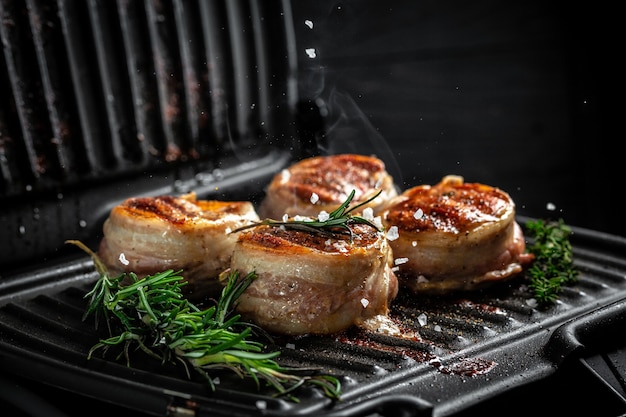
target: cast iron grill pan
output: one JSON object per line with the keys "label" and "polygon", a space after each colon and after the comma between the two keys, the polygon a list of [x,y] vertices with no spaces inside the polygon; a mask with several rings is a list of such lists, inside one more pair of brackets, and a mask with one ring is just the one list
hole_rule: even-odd
{"label": "cast iron grill pan", "polygon": [[419,331],[422,340],[414,341],[352,329],[339,335],[320,337],[276,338],[270,348],[281,350],[279,361],[282,365],[314,367],[342,378],[344,393],[340,402],[333,403],[312,387],[299,390],[300,403],[274,397],[225,371],[217,374],[219,381],[216,392],[194,377],[190,380],[181,368],[165,366],[136,354],[129,367],[112,357],[95,357],[87,361],[87,352],[99,339],[92,321],[81,321],[86,304],[83,297],[97,278],[91,259],[79,256],[9,277],[0,283],[0,362],[3,370],[70,391],[155,415],[171,415],[190,410],[199,415],[254,415],[262,411],[267,416],[294,415],[397,415],[399,409],[410,415],[453,415],[475,404],[506,392],[514,387],[540,380],[554,373],[565,362],[621,341],[626,317],[626,262],[621,255],[626,249],[626,239],[574,227],[573,241],[576,267],[581,271],[579,282],[565,289],[556,305],[545,309],[535,308],[527,303],[531,297],[522,278],[470,295],[429,298],[401,294],[392,304],[391,315],[405,328]]}

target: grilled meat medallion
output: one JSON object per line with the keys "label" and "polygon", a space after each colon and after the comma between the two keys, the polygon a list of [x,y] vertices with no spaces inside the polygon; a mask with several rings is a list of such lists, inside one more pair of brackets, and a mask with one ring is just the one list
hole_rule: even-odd
{"label": "grilled meat medallion", "polygon": [[330,212],[345,201],[354,189],[355,194],[351,204],[355,205],[365,201],[381,189],[381,194],[362,208],[371,207],[375,212],[391,198],[397,195],[393,178],[387,172],[383,161],[375,157],[355,154],[340,154],[327,156],[318,156],[304,159],[277,173],[273,178],[266,191],[266,195],[259,208],[260,218],[282,219],[284,215],[291,217],[298,215],[315,217],[322,211]]}
{"label": "grilled meat medallion", "polygon": [[98,255],[112,274],[118,275],[124,272],[134,272],[140,277],[157,273],[170,269],[181,270],[188,283],[184,288],[186,293],[192,298],[213,294],[221,290],[218,277],[221,272],[229,267],[231,254],[239,233],[229,233],[237,228],[260,220],[252,204],[246,201],[233,201],[197,200],[194,192],[178,197],[166,196],[130,198],[113,208],[103,227],[104,236],[100,243]]}
{"label": "grilled meat medallion", "polygon": [[507,193],[497,188],[477,183],[465,183],[461,176],[448,175],[435,185],[421,185],[408,189],[392,201],[382,215],[382,220],[387,230],[395,261],[395,269],[401,284],[416,292],[446,292],[452,290],[470,290],[512,277],[522,272],[524,265],[532,261],[532,255],[525,252],[524,234],[515,219],[515,204]]}
{"label": "grilled meat medallion", "polygon": [[392,253],[384,234],[369,226],[357,224],[348,226],[352,229],[352,241],[349,234],[320,234],[287,228],[262,225],[241,233],[233,251],[231,267],[242,276],[254,271],[258,276],[238,299],[237,310],[243,317],[255,323],[271,333],[284,335],[329,334],[339,332],[380,315],[387,315],[389,303],[396,297],[398,289],[397,280],[391,269]]}

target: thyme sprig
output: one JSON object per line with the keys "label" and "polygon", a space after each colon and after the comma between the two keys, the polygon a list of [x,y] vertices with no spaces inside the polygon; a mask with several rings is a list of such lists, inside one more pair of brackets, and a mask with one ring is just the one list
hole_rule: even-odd
{"label": "thyme sprig", "polygon": [[317,219],[304,218],[304,219],[293,218],[283,221],[268,219],[243,226],[232,231],[231,233],[237,232],[263,225],[275,227],[283,227],[295,230],[299,230],[312,233],[332,235],[337,234],[349,234],[351,242],[353,238],[353,233],[349,226],[352,224],[363,224],[371,227],[380,232],[380,227],[362,216],[352,214],[357,210],[372,201],[380,195],[382,190],[377,191],[374,195],[358,204],[351,207],[350,204],[354,198],[355,194],[355,190],[352,191],[344,202],[327,216],[319,214]]}
{"label": "thyme sprig", "polygon": [[283,367],[276,360],[281,351],[267,351],[264,344],[251,338],[256,334],[252,325],[241,321],[240,315],[234,313],[234,307],[238,298],[257,276],[253,271],[240,279],[238,272],[225,271],[221,279],[225,284],[220,297],[214,306],[202,310],[184,298],[180,290],[186,283],[180,271],[169,270],[142,278],[133,273],[125,274],[112,278],[96,255],[79,241],[67,241],[79,246],[91,255],[100,276],[93,288],[84,296],[90,300],[82,320],[93,314],[96,318],[96,326],[100,318],[105,317],[110,337],[101,340],[89,350],[88,359],[101,349],[104,353],[112,347],[122,348],[116,359],[124,358],[129,366],[131,352],[138,349],[164,363],[183,364],[189,378],[191,368],[204,378],[213,391],[216,387],[211,372],[217,370],[229,370],[241,378],[251,378],[259,389],[262,381],[276,392],[273,396],[284,396],[297,403],[294,390],[303,385],[310,384],[321,388],[325,395],[333,399],[339,399],[341,392],[341,384],[335,376],[318,374],[315,369]]}
{"label": "thyme sprig", "polygon": [[527,271],[530,281],[529,285],[534,294],[535,299],[541,304],[550,304],[555,302],[565,285],[577,282],[579,274],[573,263],[573,252],[570,240],[571,230],[562,219],[555,221],[538,220],[526,222],[526,226],[530,236],[534,237],[534,243],[528,247],[528,252],[534,254],[535,258],[532,264]]}

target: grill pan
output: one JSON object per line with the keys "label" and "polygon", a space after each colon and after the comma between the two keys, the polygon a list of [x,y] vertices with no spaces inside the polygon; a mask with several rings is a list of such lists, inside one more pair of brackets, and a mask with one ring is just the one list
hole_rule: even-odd
{"label": "grill pan", "polygon": [[572,240],[576,266],[581,272],[579,282],[566,288],[555,305],[545,309],[533,308],[528,302],[531,296],[522,278],[469,296],[417,298],[403,293],[392,303],[391,314],[403,327],[418,331],[422,340],[416,341],[353,330],[335,336],[276,339],[270,347],[281,351],[279,362],[284,365],[314,367],[341,378],[344,392],[341,401],[334,403],[312,388],[301,388],[299,403],[277,398],[227,373],[220,373],[216,393],[201,381],[191,380],[178,369],[171,369],[143,358],[135,359],[129,367],[113,358],[87,358],[87,351],[99,340],[92,323],[80,321],[85,308],[84,294],[91,288],[97,276],[90,258],[79,256],[5,278],[0,286],[0,362],[3,370],[86,396],[96,398],[153,415],[254,415],[260,413],[270,416],[297,415],[397,415],[399,409],[407,415],[454,415],[476,404],[518,387],[549,377],[565,363],[624,341],[622,329],[626,323],[626,262],[621,256],[626,248],[626,239],[574,227]]}
{"label": "grill pan", "polygon": [[333,403],[313,388],[301,388],[298,403],[275,398],[228,373],[220,373],[216,392],[180,371],[137,356],[129,367],[111,357],[86,359],[99,336],[91,322],[80,321],[85,309],[84,295],[98,278],[90,259],[63,241],[78,238],[94,249],[101,236],[101,224],[113,205],[130,196],[197,192],[199,198],[249,199],[258,204],[269,178],[292,161],[315,153],[323,122],[312,104],[298,96],[292,19],[289,1],[240,2],[222,1],[158,1],[0,0],[2,53],[0,61],[0,199],[0,269],[0,366],[4,375],[38,383],[61,392],[114,405],[131,412],[159,416],[287,416],[450,416],[484,409],[522,387],[539,384],[579,364],[608,393],[602,404],[626,414],[626,373],[619,354],[626,344],[623,330],[626,323],[626,238],[573,227],[574,262],[581,272],[579,283],[566,288],[557,304],[544,310],[529,306],[530,295],[523,278],[463,297],[412,298],[403,293],[392,305],[391,315],[404,327],[419,332],[421,341],[364,333],[355,329],[330,337],[277,338],[269,348],[281,350],[281,365],[314,367],[341,378],[344,392],[341,401]]}

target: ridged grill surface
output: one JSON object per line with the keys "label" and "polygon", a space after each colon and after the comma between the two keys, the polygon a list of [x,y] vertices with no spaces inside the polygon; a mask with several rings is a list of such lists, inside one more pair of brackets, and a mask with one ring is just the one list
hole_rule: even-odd
{"label": "ridged grill surface", "polygon": [[[602,340],[586,340],[586,332],[609,335],[624,326],[626,289],[626,260],[621,257],[626,245],[622,238],[576,229],[573,239],[576,265],[581,272],[578,283],[565,289],[554,306],[542,309],[533,306],[525,280],[519,279],[478,293],[452,297],[415,297],[404,292],[393,302],[390,315],[406,333],[417,332],[419,338],[408,338],[355,329],[329,337],[276,338],[270,348],[280,350],[279,362],[284,365],[316,368],[341,378],[344,392],[341,402],[334,404],[312,388],[302,389],[300,404],[276,398],[229,373],[218,373],[219,385],[214,394],[199,380],[187,378],[182,369],[162,365],[138,355],[130,368],[110,357],[86,359],[88,351],[99,339],[92,322],[80,320],[86,305],[83,297],[97,277],[90,260],[81,258],[7,280],[0,289],[0,356],[3,368],[89,396],[111,396],[110,400],[158,415],[166,415],[168,406],[192,407],[186,401],[192,399],[196,412],[220,413],[227,409],[234,415],[254,415],[262,405],[267,415],[334,415],[363,415],[364,410],[394,416],[388,409],[407,409],[411,415],[449,415],[485,398],[498,394],[515,383],[536,380],[550,374],[577,348],[567,343],[570,331],[563,331],[563,327],[581,323],[577,343],[601,344]],[[102,388],[119,385],[138,394],[136,398],[116,397],[114,390]],[[586,320],[591,314],[595,317],[592,325]]]}

